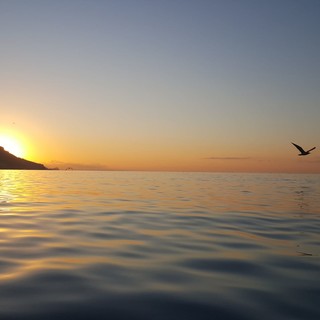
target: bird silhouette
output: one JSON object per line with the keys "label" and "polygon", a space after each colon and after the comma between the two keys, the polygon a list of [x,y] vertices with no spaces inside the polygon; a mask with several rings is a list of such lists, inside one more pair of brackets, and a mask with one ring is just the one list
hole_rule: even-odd
{"label": "bird silhouette", "polygon": [[306,151],[300,146],[294,143],[292,143],[300,152],[299,156],[304,156],[310,154],[310,151],[314,150],[316,147],[314,147]]}

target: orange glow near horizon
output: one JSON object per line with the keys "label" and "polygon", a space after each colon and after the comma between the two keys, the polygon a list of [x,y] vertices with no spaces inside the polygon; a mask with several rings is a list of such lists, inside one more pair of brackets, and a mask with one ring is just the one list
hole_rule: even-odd
{"label": "orange glow near horizon", "polygon": [[[118,139],[103,141],[90,139],[83,134],[70,139],[64,140],[62,134],[53,135],[50,131],[45,133],[33,132],[31,127],[24,131],[28,134],[4,128],[0,133],[0,145],[7,151],[21,158],[43,164],[49,168],[58,168],[62,170],[71,167],[76,170],[156,171],[197,172],[230,172],[311,173],[320,173],[319,158],[316,152],[307,157],[298,157],[289,143],[286,150],[280,151],[274,157],[270,156],[272,150],[255,148],[254,152],[249,148],[247,153],[233,145],[228,150],[225,146],[215,145],[190,145],[168,141],[164,144],[160,139],[153,145],[151,140],[143,140],[139,143]],[[214,150],[213,153],[207,150]]]}
{"label": "orange glow near horizon", "polygon": [[9,135],[0,135],[0,146],[2,146],[5,150],[14,155],[18,157],[24,157],[26,154],[25,147],[21,140],[16,138],[16,137]]}

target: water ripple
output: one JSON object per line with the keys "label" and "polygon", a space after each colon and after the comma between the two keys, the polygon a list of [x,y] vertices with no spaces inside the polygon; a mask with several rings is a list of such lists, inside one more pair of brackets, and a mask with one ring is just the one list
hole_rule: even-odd
{"label": "water ripple", "polygon": [[0,171],[0,320],[75,319],[225,319],[230,320],[283,319],[291,320],[319,319],[320,273],[320,177],[315,175],[193,174],[108,172]]}

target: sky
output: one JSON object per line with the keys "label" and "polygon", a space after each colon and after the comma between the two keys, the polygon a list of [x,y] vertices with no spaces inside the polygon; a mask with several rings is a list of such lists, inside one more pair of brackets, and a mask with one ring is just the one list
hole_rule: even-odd
{"label": "sky", "polygon": [[[190,171],[275,172],[301,172],[320,173],[320,1],[316,0],[108,0],[0,0],[0,137],[12,137],[22,145],[24,158],[53,167],[83,169]],[[291,142],[295,142],[305,148],[319,147],[306,157],[300,157]]]}

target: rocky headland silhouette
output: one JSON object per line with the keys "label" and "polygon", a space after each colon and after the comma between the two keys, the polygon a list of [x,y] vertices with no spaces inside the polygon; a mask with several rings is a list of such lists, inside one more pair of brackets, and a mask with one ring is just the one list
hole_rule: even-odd
{"label": "rocky headland silhouette", "polygon": [[26,160],[15,156],[7,151],[2,147],[0,145],[0,169],[6,169],[27,170],[49,170],[42,164],[41,164]]}

